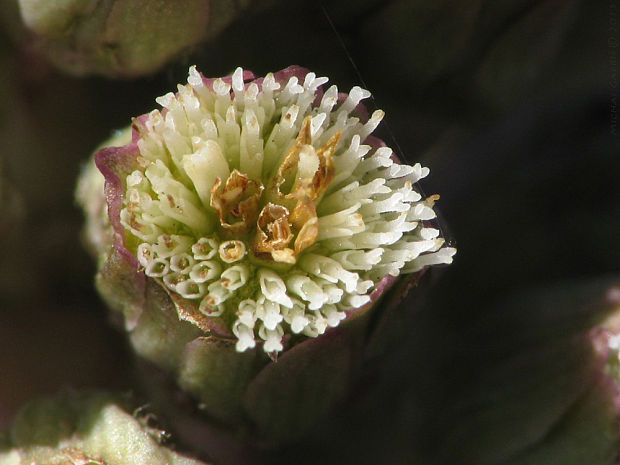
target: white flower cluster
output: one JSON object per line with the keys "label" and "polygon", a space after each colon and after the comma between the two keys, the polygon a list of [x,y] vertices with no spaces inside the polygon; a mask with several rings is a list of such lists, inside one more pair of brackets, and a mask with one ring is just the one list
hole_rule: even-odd
{"label": "white flower cluster", "polygon": [[[345,318],[346,311],[369,303],[369,295],[384,276],[418,271],[431,264],[450,263],[455,250],[444,246],[438,230],[424,226],[424,221],[434,219],[434,196],[424,200],[411,186],[430,171],[426,168],[395,163],[388,147],[375,149],[363,143],[384,116],[378,110],[363,124],[354,112],[360,101],[371,94],[356,86],[341,100],[335,85],[316,98],[327,79],[307,73],[302,83],[294,75],[281,85],[272,74],[246,85],[241,68],[236,70],[230,83],[220,79],[206,81],[192,66],[187,85],[179,85],[177,94],[170,93],[156,100],[165,108],[133,123],[139,133],[139,168],[127,177],[121,224],[137,239],[135,252],[148,277],[158,279],[168,290],[198,303],[200,312],[208,316],[228,318],[240,352],[254,347],[259,337],[266,352],[281,351],[285,332],[316,337]],[[294,250],[287,245],[296,237]]]}

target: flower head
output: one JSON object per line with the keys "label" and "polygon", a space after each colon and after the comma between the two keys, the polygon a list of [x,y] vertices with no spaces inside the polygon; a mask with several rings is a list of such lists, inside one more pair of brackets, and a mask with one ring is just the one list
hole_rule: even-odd
{"label": "flower head", "polygon": [[180,318],[221,336],[235,337],[237,351],[245,351],[260,342],[267,353],[280,352],[297,333],[311,338],[320,335],[375,299],[377,293],[399,274],[416,272],[429,265],[450,262],[455,249],[445,247],[438,230],[428,222],[436,217],[432,207],[439,196],[422,197],[413,185],[430,172],[426,167],[399,164],[392,151],[371,134],[384,116],[380,109],[368,117],[360,101],[371,94],[356,86],[347,94],[340,94],[335,85],[323,90],[327,79],[295,66],[259,79],[239,68],[228,78],[206,79],[192,67],[186,84],[156,100],[163,107],[133,120],[133,143],[121,149],[103,149],[95,157],[106,178],[110,220],[116,232],[116,243],[135,255],[146,277],[159,283],[175,303]]}

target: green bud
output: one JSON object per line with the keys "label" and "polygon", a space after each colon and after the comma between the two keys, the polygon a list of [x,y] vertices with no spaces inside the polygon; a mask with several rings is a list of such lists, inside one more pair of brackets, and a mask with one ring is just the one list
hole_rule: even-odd
{"label": "green bud", "polygon": [[135,414],[128,413],[127,402],[116,396],[106,394],[71,392],[67,391],[57,396],[36,400],[26,405],[18,414],[4,441],[0,443],[0,465],[54,465],[58,464],[109,465],[127,465],[147,463],[153,465],[204,465],[204,463],[184,456],[165,447],[162,443],[167,437],[166,433],[150,425],[152,418],[148,416],[140,417],[138,409]]}
{"label": "green bud", "polygon": [[49,59],[64,71],[76,75],[98,74],[110,77],[136,77],[154,72],[182,51],[217,33],[245,7],[247,2],[238,2],[199,0],[109,0],[96,1],[88,0],[19,0],[21,12],[27,26],[38,35],[42,49]]}

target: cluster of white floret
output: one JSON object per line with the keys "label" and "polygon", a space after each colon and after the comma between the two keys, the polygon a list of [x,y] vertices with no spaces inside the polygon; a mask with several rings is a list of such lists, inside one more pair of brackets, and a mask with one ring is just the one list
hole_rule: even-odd
{"label": "cluster of white floret", "polygon": [[[263,341],[265,352],[283,351],[283,336],[290,333],[316,337],[345,318],[347,311],[369,303],[372,290],[387,275],[416,272],[429,265],[450,262],[455,251],[444,246],[438,230],[422,223],[436,217],[432,207],[436,197],[422,198],[412,185],[429,173],[426,168],[395,163],[388,147],[373,148],[363,143],[384,116],[379,109],[364,124],[352,113],[362,99],[371,94],[356,86],[341,100],[334,85],[317,98],[318,88],[328,80],[308,72],[302,83],[293,75],[281,86],[271,73],[261,81],[245,84],[243,70],[236,70],[230,83],[220,79],[206,81],[192,66],[187,85],[179,85],[177,94],[170,93],[156,100],[165,108],[133,123],[139,133],[139,168],[127,177],[121,223],[139,244],[135,252],[147,276],[159,280],[169,291],[196,302],[202,314],[213,317],[229,316],[239,352],[255,347],[257,338]],[[338,141],[333,151],[333,176],[309,211],[315,211],[317,232],[303,249],[290,250],[286,263],[275,263],[257,255],[252,230],[236,235],[222,229],[223,220],[213,208],[213,189],[239,173],[260,187],[254,195],[259,209],[271,204],[268,196],[273,190],[273,177],[299,137],[305,121],[312,141],[300,147],[292,184],[312,180],[320,165],[317,153],[331,141]],[[241,198],[239,189],[221,193],[223,200]]]}

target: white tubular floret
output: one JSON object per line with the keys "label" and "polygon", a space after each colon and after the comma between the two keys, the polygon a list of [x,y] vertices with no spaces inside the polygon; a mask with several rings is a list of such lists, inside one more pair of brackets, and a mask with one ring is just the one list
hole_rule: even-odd
{"label": "white tubular floret", "polygon": [[358,282],[358,286],[356,290],[357,295],[358,294],[365,294],[369,292],[373,287],[374,286],[374,282],[372,280],[368,279],[367,280]]}
{"label": "white tubular floret", "polygon": [[262,170],[263,160],[263,142],[260,137],[260,126],[256,115],[251,109],[246,109],[242,121],[242,126],[240,144],[240,163],[239,161],[240,170],[248,175],[252,179],[260,179]]}
{"label": "white tubular floret", "polygon": [[[335,161],[336,173],[334,180],[334,187],[342,185],[340,183],[350,180],[351,176],[355,171],[360,162],[366,154],[370,151],[371,147],[367,145],[362,145],[358,133],[352,136],[348,149],[337,157]],[[330,193],[333,189],[329,189]]]}
{"label": "white tubular floret", "polygon": [[233,333],[237,338],[236,348],[237,352],[244,352],[249,349],[254,348],[256,344],[254,337],[254,332],[252,328],[247,326],[241,322],[237,320],[233,325],[232,329]]}
{"label": "white tubular floret", "polygon": [[338,109],[344,112],[349,113],[364,99],[368,98],[372,94],[367,90],[362,88],[355,86],[350,89],[348,96]]}
{"label": "white tubular floret", "polygon": [[163,275],[163,281],[167,288],[173,291],[177,291],[177,285],[183,281],[187,280],[187,276],[180,273],[172,272]]}
{"label": "white tubular floret", "polygon": [[162,258],[158,257],[149,261],[144,268],[145,274],[150,277],[156,278],[160,278],[166,276],[170,271],[170,267],[167,259]]}
{"label": "white tubular floret", "polygon": [[205,295],[206,289],[206,285],[204,284],[197,283],[191,280],[180,281],[176,286],[175,291],[183,297],[187,299],[194,299],[199,298]]}
{"label": "white tubular floret", "polygon": [[326,330],[328,326],[326,318],[319,312],[315,312],[307,315],[310,322],[303,330],[303,334],[309,337],[316,337],[323,334]]}
{"label": "white tubular floret", "polygon": [[346,313],[342,311],[338,311],[337,307],[334,305],[325,305],[321,310],[321,312],[325,317],[327,321],[327,325],[330,327],[334,327],[339,326],[340,322],[346,318]]}
{"label": "white tubular floret", "polygon": [[[346,291],[342,287],[342,283],[335,284],[319,278],[315,281],[320,285],[323,292],[327,297],[327,304],[335,304],[341,301],[343,296]],[[359,286],[359,280],[358,283]]]}
{"label": "white tubular floret", "polygon": [[369,302],[370,302],[370,296],[366,295],[347,294],[341,302],[346,308],[357,308],[361,307]]}
{"label": "white tubular floret", "polygon": [[221,260],[228,264],[236,262],[240,260],[245,256],[246,252],[246,245],[242,241],[236,240],[230,240],[221,243],[218,249],[219,256]]}
{"label": "white tubular floret", "polygon": [[414,206],[412,210],[410,210],[410,214],[413,218],[421,220],[430,220],[435,218],[436,214],[432,208],[422,203],[418,203],[418,204]]}
{"label": "white tubular floret", "polygon": [[226,300],[232,295],[232,292],[224,285],[220,279],[208,285],[208,296],[206,297],[211,297],[215,305],[219,305]]}
{"label": "white tubular floret", "polygon": [[321,203],[320,208],[321,212],[329,213],[340,210],[344,207],[349,207],[358,203],[363,204],[368,204],[372,202],[372,198],[376,195],[383,194],[388,194],[392,192],[390,188],[386,186],[384,178],[379,178],[362,185],[357,181],[349,184],[331,194]]}
{"label": "white tubular floret", "polygon": [[403,201],[409,203],[417,202],[421,200],[421,196],[418,192],[414,191],[412,186],[409,181],[404,181],[401,186],[394,183],[390,186],[395,192],[400,192],[403,196]]}
{"label": "white tubular floret", "polygon": [[384,248],[376,248],[369,251],[359,250],[348,250],[332,254],[331,257],[339,262],[345,269],[350,271],[352,270],[356,271],[369,270],[376,264],[380,263]]}
{"label": "white tubular floret", "polygon": [[356,273],[352,273],[347,271],[336,261],[327,257],[315,254],[308,253],[303,256],[299,263],[300,267],[305,271],[316,276],[324,279],[330,282],[335,283],[339,281],[345,284],[347,292],[353,292],[356,288],[359,277]]}
{"label": "white tubular floret", "polygon": [[371,203],[367,203],[361,207],[362,214],[366,217],[373,217],[380,214],[390,212],[405,212],[409,210],[409,205],[403,202],[403,195],[398,192],[392,192],[390,196],[381,200],[376,200]]}
{"label": "white tubular floret", "polygon": [[195,264],[189,273],[190,279],[197,283],[203,283],[215,279],[220,276],[221,270],[221,266],[219,262],[211,260],[206,260]]}
{"label": "white tubular floret", "polygon": [[416,272],[427,266],[442,264],[451,264],[457,249],[448,247],[446,248],[442,248],[435,252],[422,255],[418,258],[406,266],[403,271],[408,272]]}
{"label": "white tubular floret", "polygon": [[293,308],[291,309],[283,308],[282,311],[284,319],[289,325],[294,334],[298,334],[302,332],[310,322],[309,318],[305,315],[305,305],[301,302],[294,298],[293,303]]}
{"label": "white tubular floret", "polygon": [[307,276],[299,275],[292,275],[287,281],[287,287],[289,291],[300,297],[304,301],[308,302],[308,308],[311,310],[317,310],[328,301],[328,296],[324,294],[320,286],[313,280]]}
{"label": "white tubular floret", "polygon": [[147,243],[143,243],[138,246],[136,255],[139,263],[143,268],[147,268],[152,261],[156,258],[156,254],[153,250],[152,245]]}
{"label": "white tubular floret", "polygon": [[215,239],[211,238],[202,237],[195,243],[191,247],[192,252],[196,260],[209,260],[215,257],[218,252],[219,246],[218,242]]}
{"label": "white tubular floret", "polygon": [[237,314],[239,322],[243,324],[249,328],[253,328],[257,319],[257,304],[255,300],[249,299],[245,299],[239,303]]}
{"label": "white tubular floret", "polygon": [[232,292],[242,287],[247,281],[249,274],[249,270],[247,265],[236,265],[226,269],[222,274],[220,278],[222,285]]}
{"label": "white tubular floret", "polygon": [[[359,176],[362,177],[367,173],[371,172],[375,170],[384,168],[392,166],[394,163],[392,159],[388,157],[380,156],[380,150],[386,148],[384,147],[375,152],[373,156],[367,157],[362,161],[358,165],[354,173]],[[374,178],[377,179],[384,179],[382,178]]]}
{"label": "white tubular floret", "polygon": [[[416,258],[420,255],[425,252],[436,250],[437,246],[442,244],[438,244],[437,239],[428,239],[430,240],[418,241],[402,241],[388,248],[392,251],[407,250],[410,255],[409,256],[408,261],[414,260]],[[385,259],[389,260],[389,257],[392,257],[394,252],[390,252],[390,253],[386,255]]]}
{"label": "white tubular floret", "polygon": [[388,215],[381,216],[373,218],[373,220],[368,222],[366,230],[377,233],[383,232],[402,233],[412,231],[417,227],[418,223],[416,222],[407,222],[407,213],[403,212],[394,215],[389,215],[395,217],[390,220]]}
{"label": "white tubular floret", "polygon": [[314,138],[319,137],[322,131],[322,124],[326,121],[327,115],[326,113],[320,113],[312,117],[311,124],[311,137]]}
{"label": "white tubular floret", "polygon": [[427,227],[423,228],[419,231],[419,233],[421,238],[425,240],[429,240],[434,239],[439,237],[440,232],[438,229]]}
{"label": "white tubular floret", "polygon": [[205,315],[211,317],[218,317],[222,315],[225,309],[225,308],[222,304],[212,305],[209,298],[211,296],[207,295],[201,302],[199,306],[199,311]]}
{"label": "white tubular floret", "polygon": [[319,218],[319,233],[318,240],[349,236],[353,234],[361,232],[365,230],[365,225],[363,215],[357,212],[361,206],[360,202],[349,208],[330,215],[323,216]]}
{"label": "white tubular floret", "polygon": [[363,140],[374,131],[379,124],[382,120],[386,114],[381,110],[375,110],[372,114],[370,119],[363,125],[359,132],[362,139]]}
{"label": "white tubular floret", "polygon": [[277,325],[283,321],[283,316],[280,310],[280,305],[267,299],[263,296],[260,296],[257,301],[256,312],[257,318],[261,320],[266,328],[271,330],[275,329]]}
{"label": "white tubular floret", "polygon": [[273,329],[269,329],[264,326],[266,325],[261,325],[258,333],[260,338],[264,340],[263,348],[266,353],[279,352],[283,350],[282,339],[284,332],[280,324]]}
{"label": "white tubular floret", "polygon": [[338,96],[338,91],[337,86],[333,85],[324,93],[319,106],[319,111],[325,113],[329,114],[337,102]]}
{"label": "white tubular floret", "polygon": [[200,202],[196,195],[189,190],[182,182],[175,180],[167,167],[158,159],[155,164],[151,164],[146,171],[146,175],[150,182],[153,189],[157,194],[159,199],[159,209],[168,216],[182,223],[193,230],[203,233],[209,232],[212,228],[213,222],[202,210],[199,206]]}
{"label": "white tubular floret", "polygon": [[287,289],[285,284],[278,274],[271,270],[264,268],[258,269],[258,277],[261,290],[266,299],[284,306],[290,308],[293,306],[292,300],[287,294]]}
{"label": "white tubular floret", "polygon": [[304,92],[304,88],[298,83],[298,78],[295,76],[291,76],[283,89],[281,90],[280,97],[284,103],[291,101],[293,101],[295,96]]}
{"label": "white tubular floret", "polygon": [[195,263],[194,258],[190,254],[186,253],[180,253],[175,255],[170,258],[170,269],[175,272],[186,274],[190,272]]}
{"label": "white tubular floret", "polygon": [[197,148],[196,152],[184,156],[182,161],[184,170],[191,180],[201,201],[203,206],[208,206],[210,201],[211,194],[211,190],[217,178],[224,180],[228,178],[230,171],[227,161],[218,142],[213,140],[203,140],[196,136],[193,140]]}
{"label": "white tubular floret", "polygon": [[192,237],[177,235],[170,235],[165,234],[158,236],[157,241],[153,246],[153,250],[157,253],[157,255],[164,258],[168,258],[186,251],[189,249],[193,241]]}
{"label": "white tubular floret", "polygon": [[131,212],[127,209],[123,209],[120,213],[120,221],[121,225],[131,232],[135,236],[142,240],[152,243],[161,232],[159,227],[148,220],[144,220],[141,215],[137,215],[135,212]]}

